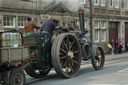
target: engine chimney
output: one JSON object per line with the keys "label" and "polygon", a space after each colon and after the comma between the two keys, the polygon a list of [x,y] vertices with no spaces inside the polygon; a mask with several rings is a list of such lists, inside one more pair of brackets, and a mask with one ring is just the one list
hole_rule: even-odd
{"label": "engine chimney", "polygon": [[84,14],[84,10],[79,10],[79,16],[80,24],[80,28],[83,34],[87,33],[86,32],[85,27],[85,19]]}

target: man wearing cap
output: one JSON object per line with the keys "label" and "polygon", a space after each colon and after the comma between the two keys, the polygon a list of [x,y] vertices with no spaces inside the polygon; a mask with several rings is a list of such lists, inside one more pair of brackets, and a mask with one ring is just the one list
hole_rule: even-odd
{"label": "man wearing cap", "polygon": [[28,33],[33,32],[34,34],[34,29],[40,29],[40,27],[33,23],[35,22],[32,22],[32,18],[31,17],[27,17],[27,21],[29,21],[25,24],[24,28],[25,26],[25,33]]}

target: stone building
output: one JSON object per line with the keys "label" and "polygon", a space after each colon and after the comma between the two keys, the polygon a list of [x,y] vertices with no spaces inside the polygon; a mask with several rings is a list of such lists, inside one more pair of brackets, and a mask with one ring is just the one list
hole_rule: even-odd
{"label": "stone building", "polygon": [[[35,22],[36,23],[39,25],[45,21],[49,15],[53,16],[56,23],[62,26],[69,27],[67,26],[71,25],[76,28],[80,27],[79,26],[79,20],[78,13],[79,3],[83,4],[85,9],[85,28],[89,31],[88,36],[90,36],[90,0],[45,0],[0,0],[0,29],[14,29],[19,30],[22,32],[24,32],[24,23],[26,23],[26,18],[27,16],[31,16]],[[115,40],[115,41],[120,39],[123,43],[123,44],[125,48],[125,45],[128,41],[128,35],[127,37],[128,31],[128,0],[92,0],[92,6],[91,4],[92,10],[92,25],[93,34],[92,32],[93,38],[93,43],[95,44],[99,44],[105,47],[107,47],[107,43],[111,42],[112,39]]]}
{"label": "stone building", "polygon": [[128,26],[128,0],[93,0],[93,10],[92,8],[93,16],[93,39],[94,43],[98,43],[99,45],[99,43],[104,45],[107,44],[103,42],[105,42],[109,43],[112,39],[115,40],[113,41],[120,40],[123,42],[123,46],[124,48],[127,42],[128,42],[128,38],[127,33],[128,35],[128,28],[127,30]]}

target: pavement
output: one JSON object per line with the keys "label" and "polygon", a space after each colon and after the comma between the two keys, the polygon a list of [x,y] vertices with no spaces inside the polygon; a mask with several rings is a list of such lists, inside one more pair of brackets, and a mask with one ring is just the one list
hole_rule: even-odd
{"label": "pavement", "polygon": [[127,57],[128,57],[128,52],[124,51],[126,52],[120,53],[122,54],[117,54],[112,56],[111,54],[105,54],[105,59],[106,61],[116,59]]}

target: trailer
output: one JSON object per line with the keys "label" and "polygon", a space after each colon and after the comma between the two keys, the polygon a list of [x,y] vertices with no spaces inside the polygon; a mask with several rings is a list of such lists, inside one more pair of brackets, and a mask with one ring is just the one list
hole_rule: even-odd
{"label": "trailer", "polygon": [[26,80],[25,77],[24,70],[23,70],[28,63],[30,58],[29,57],[29,50],[30,49],[23,47],[23,38],[21,33],[17,31],[10,31],[4,30],[0,30],[0,83],[4,84],[5,85],[25,85]]}

